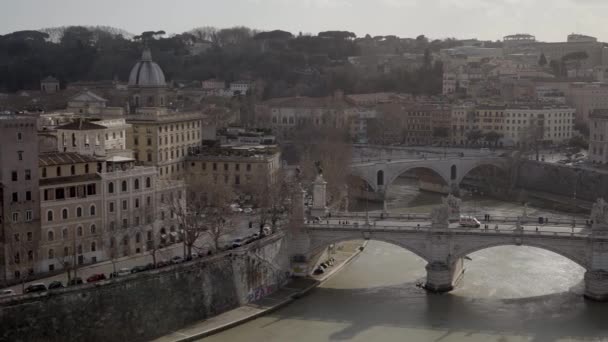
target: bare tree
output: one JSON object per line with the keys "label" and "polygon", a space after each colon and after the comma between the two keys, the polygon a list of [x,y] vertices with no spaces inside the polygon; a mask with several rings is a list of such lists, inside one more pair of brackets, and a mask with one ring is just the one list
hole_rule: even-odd
{"label": "bare tree", "polygon": [[291,209],[292,197],[295,188],[293,182],[288,178],[282,169],[274,175],[259,180],[250,186],[249,191],[255,205],[259,208],[258,217],[260,235],[262,235],[264,226],[270,224],[273,230],[276,230],[278,222],[283,216],[287,212]]}

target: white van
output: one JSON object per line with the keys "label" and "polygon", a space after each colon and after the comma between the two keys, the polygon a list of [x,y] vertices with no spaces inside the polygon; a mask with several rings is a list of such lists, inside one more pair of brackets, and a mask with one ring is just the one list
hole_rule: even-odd
{"label": "white van", "polygon": [[460,218],[459,223],[461,227],[466,227],[479,228],[481,225],[480,221],[478,221],[475,217],[471,216],[460,216]]}

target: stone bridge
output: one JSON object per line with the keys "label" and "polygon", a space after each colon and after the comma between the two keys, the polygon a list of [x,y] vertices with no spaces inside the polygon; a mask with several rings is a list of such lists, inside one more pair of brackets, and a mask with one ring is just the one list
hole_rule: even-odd
{"label": "stone bridge", "polygon": [[465,176],[475,169],[484,166],[494,166],[506,172],[509,167],[509,158],[493,156],[463,157],[448,156],[444,158],[421,159],[420,157],[416,158],[402,159],[389,159],[381,161],[373,161],[369,162],[355,161],[351,164],[351,175],[355,176],[365,181],[374,192],[386,192],[386,189],[401,175],[411,170],[418,169],[430,170],[440,177],[450,189],[457,189]]}
{"label": "stone bridge", "polygon": [[594,206],[591,218],[595,222],[592,227],[583,229],[563,226],[543,227],[539,230],[524,228],[519,222],[514,227],[488,228],[461,228],[449,223],[450,210],[446,202],[433,210],[430,222],[394,221],[390,224],[386,223],[372,223],[368,220],[354,215],[347,225],[344,218],[327,218],[320,220],[303,222],[301,226],[293,235],[293,262],[299,263],[298,267],[308,273],[312,271],[320,256],[330,245],[344,241],[361,239],[382,241],[399,246],[417,255],[427,262],[426,270],[427,274],[425,287],[432,292],[450,292],[464,273],[463,259],[468,255],[480,250],[502,245],[532,246],[553,252],[569,259],[585,268],[585,296],[595,300],[608,301],[608,204],[601,199]]}

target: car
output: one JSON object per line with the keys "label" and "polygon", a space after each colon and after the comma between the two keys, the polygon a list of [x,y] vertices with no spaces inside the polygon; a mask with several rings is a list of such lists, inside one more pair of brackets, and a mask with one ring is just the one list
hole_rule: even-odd
{"label": "car", "polygon": [[48,289],[57,289],[64,288],[64,286],[62,282],[60,281],[53,281],[48,285]]}
{"label": "car", "polygon": [[11,289],[6,289],[4,290],[0,290],[0,298],[8,297],[16,295],[15,294],[15,292]]}
{"label": "car", "polygon": [[252,235],[253,239],[259,239],[260,237],[260,233],[255,233]]}
{"label": "car", "polygon": [[183,257],[179,256],[174,256],[170,261],[171,264],[178,264],[183,262],[184,261]]}
{"label": "car", "polygon": [[313,217],[313,222],[318,223],[319,221],[320,223],[322,219],[320,217],[316,216],[317,217]]}
{"label": "car", "polygon": [[70,279],[67,284],[67,286],[71,286],[80,285],[84,283],[82,279],[79,277],[75,277],[77,278]]}
{"label": "car", "polygon": [[251,208],[246,208],[242,211],[246,214],[251,214],[253,213],[253,209]]}
{"label": "car", "polygon": [[147,270],[146,266],[142,265],[137,266],[133,267],[130,271],[131,274],[142,272]]}
{"label": "car", "polygon": [[468,227],[479,228],[481,225],[480,221],[478,221],[475,217],[471,216],[460,216],[459,223],[460,226],[463,227]]}
{"label": "car", "polygon": [[35,283],[37,284],[32,284],[25,288],[25,293],[30,293],[43,292],[47,291],[47,289],[45,285],[41,283]]}
{"label": "car", "polygon": [[192,258],[190,259],[195,259],[200,257],[202,255],[197,254],[199,253],[193,252],[192,252],[190,256]]}
{"label": "car", "polygon": [[101,273],[97,274],[94,274],[90,276],[86,279],[87,283],[91,283],[103,280],[107,279],[106,278],[105,274]]}
{"label": "car", "polygon": [[129,268],[122,268],[117,272],[116,276],[121,277],[119,276],[124,276],[132,274],[131,273],[131,269]]}
{"label": "car", "polygon": [[319,275],[324,273],[325,272],[324,269],[319,267],[320,268],[315,269],[313,273],[315,275]]}
{"label": "car", "polygon": [[237,248],[242,246],[246,243],[245,239],[241,238],[236,238],[232,243],[232,248]]}

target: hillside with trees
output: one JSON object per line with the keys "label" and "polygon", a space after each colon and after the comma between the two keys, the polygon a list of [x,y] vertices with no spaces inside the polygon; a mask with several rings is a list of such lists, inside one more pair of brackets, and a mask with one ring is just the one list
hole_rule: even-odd
{"label": "hillside with trees", "polygon": [[[116,28],[72,26],[34,31],[18,31],[0,37],[0,91],[11,92],[26,89],[38,89],[40,80],[50,74],[61,80],[62,86],[75,81],[127,80],[129,71],[140,56],[144,39],[151,48],[154,60],[162,66],[168,80],[195,81],[216,78],[229,82],[241,79],[261,81],[266,86],[260,93],[263,98],[294,95],[325,96],[340,88],[348,93],[386,91],[432,94],[441,93],[442,64],[431,59],[432,52],[458,44],[454,39],[429,41],[424,35],[413,39],[392,36],[357,38],[354,33],[345,31],[327,31],[312,35],[295,34],[279,30],[261,32],[245,27],[222,29],[203,27],[179,34],[168,36],[162,31],[151,31],[135,36]],[[376,46],[397,43],[399,53],[413,53],[424,54],[424,64],[416,70],[399,69],[373,75],[359,74],[348,61],[348,57],[361,55],[362,46],[366,46],[366,53],[382,53],[381,48],[369,50],[370,38]]]}

